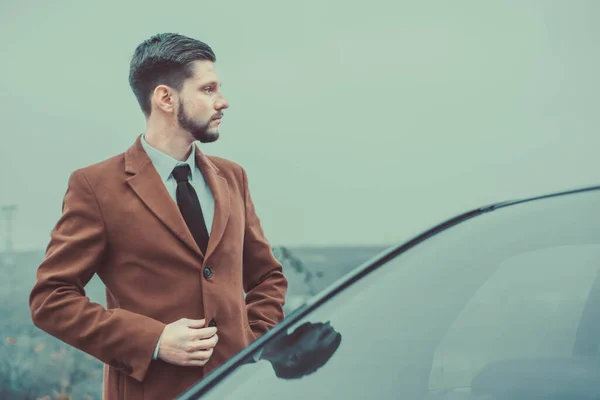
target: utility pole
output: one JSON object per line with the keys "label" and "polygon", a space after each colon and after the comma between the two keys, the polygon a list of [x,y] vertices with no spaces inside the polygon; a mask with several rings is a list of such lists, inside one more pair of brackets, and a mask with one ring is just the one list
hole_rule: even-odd
{"label": "utility pole", "polygon": [[15,215],[17,210],[17,206],[13,204],[14,205],[8,205],[0,206],[0,210],[2,213],[2,220],[4,221],[5,229],[5,240],[6,238],[4,256],[2,262],[4,265],[8,265],[13,264],[15,260],[14,253],[13,230],[14,226],[13,225]]}

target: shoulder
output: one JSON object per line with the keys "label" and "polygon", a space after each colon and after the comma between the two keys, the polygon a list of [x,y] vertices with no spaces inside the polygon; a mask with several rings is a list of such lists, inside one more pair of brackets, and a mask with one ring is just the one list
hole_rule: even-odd
{"label": "shoulder", "polygon": [[210,155],[205,156],[216,166],[221,170],[232,171],[230,170],[235,170],[242,171],[243,167],[239,164],[233,161],[221,157]]}
{"label": "shoulder", "polygon": [[246,173],[243,167],[239,164],[233,161],[226,159],[220,157],[207,155],[207,157],[214,166],[216,166],[220,173],[224,175],[232,175],[241,181],[245,179],[245,175]]}
{"label": "shoulder", "polygon": [[248,181],[245,169],[239,164],[233,161],[219,157],[213,156],[207,156],[209,160],[218,171],[219,175],[227,180],[229,187],[242,196],[246,196],[248,189]]}
{"label": "shoulder", "polygon": [[103,160],[89,165],[81,167],[73,171],[69,179],[70,185],[77,183],[86,182],[88,186],[107,185],[116,182],[121,175],[125,176],[125,168],[124,153],[119,154]]}

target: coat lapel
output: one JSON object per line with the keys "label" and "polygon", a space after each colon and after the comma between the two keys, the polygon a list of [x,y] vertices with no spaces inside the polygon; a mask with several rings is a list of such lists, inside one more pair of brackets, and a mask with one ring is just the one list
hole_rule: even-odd
{"label": "coat lapel", "polygon": [[196,147],[196,162],[206,180],[215,201],[215,205],[214,216],[206,254],[206,258],[209,258],[218,245],[222,238],[230,215],[230,198],[228,184],[226,179],[220,175],[220,171],[217,166],[212,163],[208,157],[201,152],[197,145]]}
{"label": "coat lapel", "polygon": [[[150,159],[144,150],[139,135],[134,145],[125,153],[125,164],[126,172],[131,175],[126,181],[140,199],[163,224],[177,237],[186,244],[189,248],[202,257],[204,256],[198,247],[185,222],[176,204],[170,196],[159,175],[154,168]],[[207,255],[211,249],[210,240]],[[215,214],[215,221],[218,219]]]}

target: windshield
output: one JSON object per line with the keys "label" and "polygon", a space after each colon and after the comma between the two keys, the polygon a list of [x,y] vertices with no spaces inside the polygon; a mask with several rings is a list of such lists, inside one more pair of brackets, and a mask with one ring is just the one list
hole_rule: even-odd
{"label": "windshield", "polygon": [[350,399],[376,398],[381,399],[479,399],[506,396],[513,399],[535,398],[545,391],[554,395],[561,393],[571,399],[596,398],[600,395],[597,379],[600,342],[600,281],[598,274],[600,262],[600,192],[592,191],[534,201],[500,209],[469,220],[436,235],[398,256],[341,292],[287,329],[288,336],[308,324],[329,327],[329,337],[318,336],[313,343],[328,342],[332,350],[302,376],[288,377],[280,359],[276,364],[264,358],[258,362],[241,366],[211,389],[202,399],[305,399],[309,398]]}

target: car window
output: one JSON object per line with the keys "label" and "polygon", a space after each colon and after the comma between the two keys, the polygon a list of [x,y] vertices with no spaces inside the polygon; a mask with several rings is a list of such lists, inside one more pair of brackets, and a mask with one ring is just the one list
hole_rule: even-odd
{"label": "car window", "polygon": [[[580,321],[593,284],[598,274],[598,261],[600,257],[600,245],[571,245],[538,250],[521,254],[503,261],[498,269],[477,291],[452,324],[435,351],[429,386],[431,392],[459,392],[470,391],[471,384],[485,367],[504,360],[538,360],[542,363],[554,359],[567,359],[573,356]],[[591,352],[589,356],[597,355]]]}
{"label": "car window", "polygon": [[578,339],[588,338],[587,348],[594,349],[597,342],[585,329],[594,329],[597,324],[585,322],[586,304],[594,297],[592,289],[600,267],[600,196],[596,191],[541,200],[504,208],[469,220],[434,236],[401,254],[339,293],[287,329],[288,336],[307,324],[328,323],[340,336],[339,347],[317,368],[305,375],[291,379],[282,375],[274,363],[264,360],[241,366],[217,384],[203,399],[269,398],[388,399],[476,399],[504,397],[518,400],[534,398],[547,389],[571,399],[590,398],[600,395],[597,379],[588,380],[600,374],[595,352],[574,354]]}

